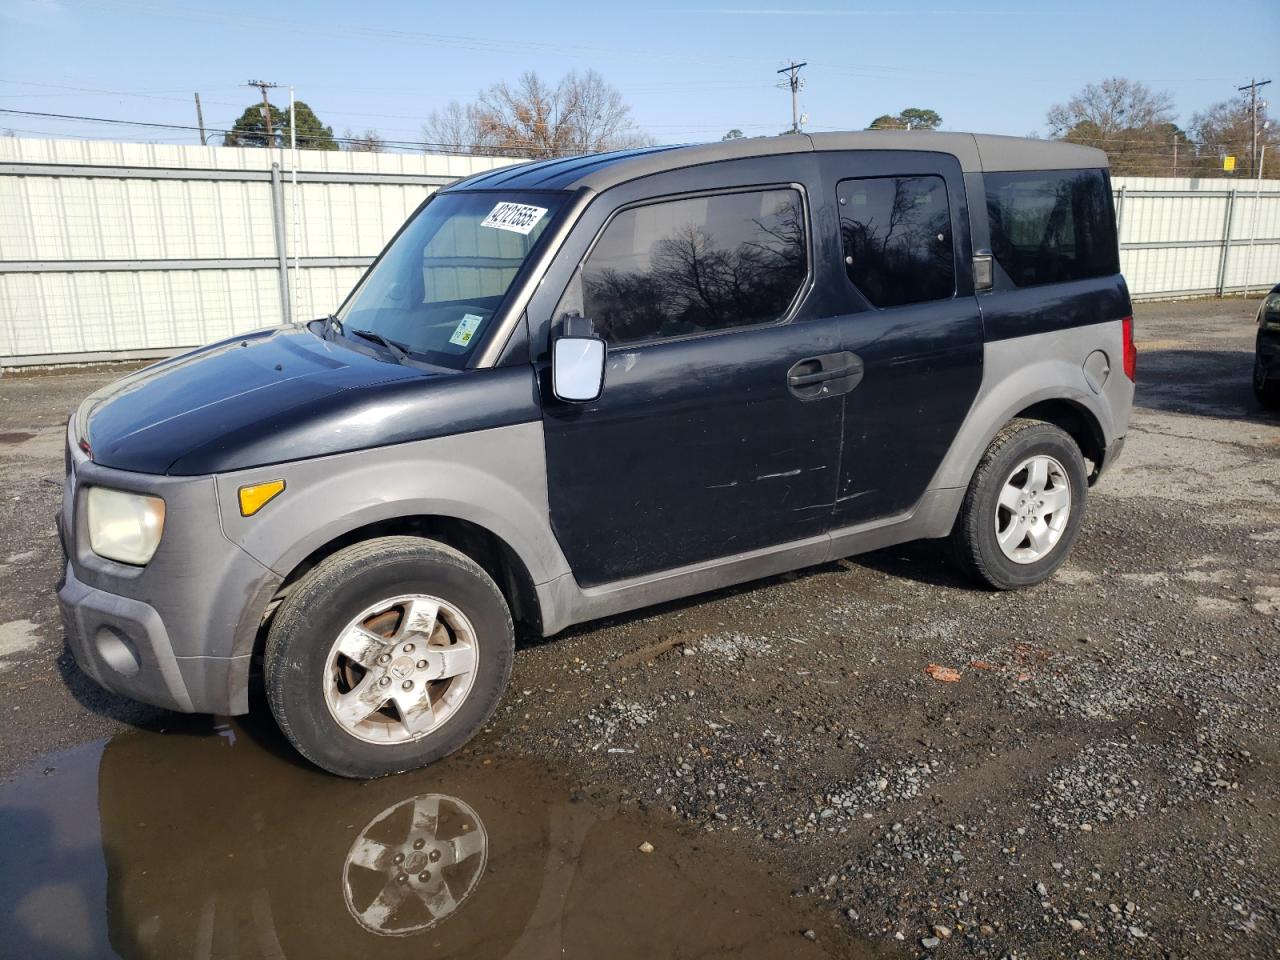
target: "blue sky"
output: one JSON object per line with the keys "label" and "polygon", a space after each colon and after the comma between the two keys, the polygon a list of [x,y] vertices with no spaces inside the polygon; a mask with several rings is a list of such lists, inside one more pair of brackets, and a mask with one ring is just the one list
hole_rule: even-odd
{"label": "blue sky", "polygon": [[[127,0],[0,0],[0,108],[193,125],[192,90],[201,92],[208,127],[226,127],[258,94],[242,83],[251,78],[289,83],[336,132],[373,127],[390,140],[420,140],[420,121],[435,108],[532,68],[551,80],[570,69],[595,68],[624,93],[638,125],[663,143],[716,139],[733,126],[751,135],[778,133],[790,123],[790,102],[774,71],[789,59],[808,60],[802,104],[810,130],[863,128],[874,116],[912,106],[935,108],[948,128],[1020,135],[1044,131],[1045,111],[1089,81],[1120,74],[1172,92],[1182,122],[1251,78],[1280,72],[1280,0],[1237,0],[1231,4],[1158,0],[1126,2],[1004,0],[834,3],[802,0],[791,10],[777,0],[703,0],[686,7],[658,2],[616,4],[548,0],[539,3],[287,2],[131,2]],[[195,143],[195,133],[109,126],[0,114],[0,127],[21,134]]]}

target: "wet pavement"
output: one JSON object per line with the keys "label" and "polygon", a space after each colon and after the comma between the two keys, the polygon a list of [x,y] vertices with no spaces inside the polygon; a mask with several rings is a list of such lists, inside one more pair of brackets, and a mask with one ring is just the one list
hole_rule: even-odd
{"label": "wet pavement", "polygon": [[368,783],[339,780],[302,766],[265,722],[216,724],[194,720],[163,732],[137,730],[42,757],[0,789],[0,954],[13,957],[235,958],[404,957],[429,958],[872,957],[787,894],[787,889],[721,839],[692,835],[652,815],[583,797],[527,762],[472,755],[453,758],[420,773]]}
{"label": "wet pavement", "polygon": [[[1091,493],[1081,539],[1055,578],[1034,590],[992,595],[955,575],[932,544],[911,544],[579,627],[518,649],[511,687],[464,759],[369,787],[333,782],[272,747],[270,714],[261,702],[233,745],[166,712],[107,693],[78,671],[66,650],[54,595],[62,564],[52,519],[60,499],[65,417],[83,397],[124,372],[117,366],[0,377],[0,783],[0,956],[356,956],[359,949],[419,956],[701,955],[814,956],[871,943],[892,957],[1280,958],[1280,416],[1257,406],[1249,387],[1257,300],[1137,304],[1138,394],[1124,457]],[[403,800],[433,793],[454,795],[483,821],[489,851],[482,880],[447,920],[403,938],[373,936],[352,915],[345,898],[346,859],[367,824],[381,843],[413,810],[381,818]],[[958,682],[936,682],[928,665],[956,668]],[[562,820],[585,816],[583,847]],[[359,913],[382,892],[360,887]]]}

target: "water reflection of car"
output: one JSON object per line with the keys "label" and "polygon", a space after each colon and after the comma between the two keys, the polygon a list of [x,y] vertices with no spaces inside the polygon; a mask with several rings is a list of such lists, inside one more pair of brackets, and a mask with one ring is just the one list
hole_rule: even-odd
{"label": "water reflection of car", "polygon": [[1280,284],[1276,284],[1264,299],[1257,316],[1258,330],[1256,342],[1253,381],[1254,393],[1261,404],[1272,409],[1280,408]]}
{"label": "water reflection of car", "polygon": [[[738,960],[869,956],[853,940],[810,942],[799,931],[823,924],[799,912],[783,886],[737,857],[731,859],[652,820],[571,795],[561,783],[531,764],[454,757],[421,772],[363,783],[331,777],[295,760],[275,730],[236,725],[219,727],[220,737],[200,730],[123,734],[107,742],[98,765],[98,813],[106,878],[107,944],[92,953],[126,958],[230,958],[234,960],[315,960],[358,957],[477,960],[563,960],[565,956],[636,960],[673,956],[733,956]],[[57,885],[92,890],[94,865],[45,878],[50,857],[18,845],[7,849],[27,888]],[[30,904],[16,926],[23,930],[67,923],[64,913],[33,913]],[[658,849],[647,856],[636,849],[651,839]]]}
{"label": "water reflection of car", "polygon": [[372,950],[380,957],[425,956],[507,957],[519,954],[547,870],[548,818],[546,805],[519,803],[519,787],[503,788],[508,781],[459,764],[444,764],[425,775],[358,785],[315,773],[243,738],[245,728],[225,728],[226,737],[120,736],[106,746],[99,771],[99,809],[108,878],[108,932],[113,950],[122,957],[353,957]]}

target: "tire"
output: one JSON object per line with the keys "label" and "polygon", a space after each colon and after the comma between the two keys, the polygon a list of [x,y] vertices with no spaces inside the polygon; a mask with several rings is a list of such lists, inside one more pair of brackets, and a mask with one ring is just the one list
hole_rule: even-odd
{"label": "tire", "polygon": [[[1085,465],[1080,449],[1070,435],[1054,425],[1042,421],[1015,419],[1002,428],[987,448],[972,477],[950,537],[951,554],[959,567],[971,576],[997,590],[1010,590],[1032,586],[1048,579],[1067,558],[1084,516],[1087,485]],[[1034,489],[1034,478],[1029,469],[1018,469],[1034,462],[1047,466],[1050,479],[1038,496],[1023,495],[1002,507],[1001,497],[1008,487]],[[1069,505],[1064,518],[1060,508],[1045,512],[1056,504]],[[1001,531],[1007,531],[1006,546],[1001,545]]]}
{"label": "tire", "polygon": [[299,581],[277,612],[267,638],[264,656],[264,682],[270,709],[282,732],[299,752],[317,766],[343,777],[371,779],[425,766],[463,746],[492,715],[510,676],[514,654],[514,632],[509,608],[494,581],[472,559],[444,544],[416,537],[398,536],[374,539],[348,547],[325,559]]}
{"label": "tire", "polygon": [[1267,376],[1267,370],[1263,363],[1260,355],[1256,354],[1253,373],[1253,389],[1258,402],[1265,407],[1271,409],[1280,409],[1280,380],[1272,379]]}

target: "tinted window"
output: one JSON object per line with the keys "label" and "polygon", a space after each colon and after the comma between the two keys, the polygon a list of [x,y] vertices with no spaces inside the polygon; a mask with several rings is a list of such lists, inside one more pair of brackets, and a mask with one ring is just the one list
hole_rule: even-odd
{"label": "tinted window", "polygon": [[951,225],[945,181],[937,176],[917,176],[845,180],[837,185],[841,232],[847,273],[851,281],[874,306],[885,307],[948,298],[954,294],[954,263]]}
{"label": "tinted window", "polygon": [[561,313],[577,309],[593,321],[596,332],[612,344],[632,343],[776,321],[783,317],[808,274],[803,208],[799,192],[785,189],[709,196],[661,202],[628,209],[613,218],[580,270],[580,277],[562,303]]}
{"label": "tinted window", "polygon": [[992,248],[996,260],[1016,285],[1021,287],[1111,275],[1119,271],[1112,202],[1108,182],[1102,170],[988,173],[984,175]]}

